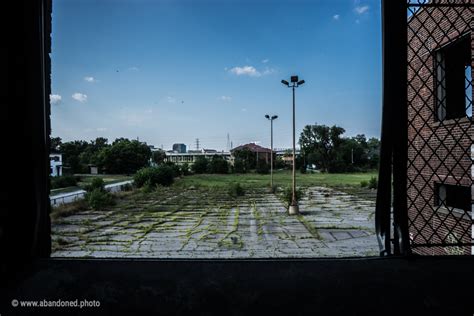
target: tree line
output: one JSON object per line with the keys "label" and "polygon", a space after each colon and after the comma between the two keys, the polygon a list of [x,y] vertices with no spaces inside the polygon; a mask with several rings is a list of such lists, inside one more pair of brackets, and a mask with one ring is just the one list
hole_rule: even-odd
{"label": "tree line", "polygon": [[[380,141],[376,138],[367,138],[362,134],[351,137],[344,137],[345,129],[335,125],[331,127],[324,125],[306,125],[300,135],[299,142],[302,153],[296,158],[295,166],[305,173],[308,165],[316,165],[316,168],[323,172],[336,173],[373,170],[378,168],[380,157]],[[99,167],[101,173],[116,174],[134,174],[137,170],[149,166],[151,161],[157,166],[164,162],[166,155],[164,151],[160,150],[152,152],[147,144],[136,140],[130,140],[126,138],[117,138],[110,145],[107,138],[99,137],[89,142],[81,140],[62,142],[61,137],[53,137],[51,141],[51,152],[60,152],[63,156],[63,164],[65,173],[75,174],[88,173],[91,165]],[[166,163],[173,168],[175,173],[185,174],[190,171],[194,173],[244,173],[253,171],[264,174],[269,172],[270,165],[247,148],[233,152],[234,163],[232,166],[220,156],[216,156],[209,160],[203,157],[198,157],[194,164],[189,167],[187,164],[179,168],[171,163]],[[274,169],[282,169],[292,167],[274,155]]]}
{"label": "tree line", "polygon": [[324,125],[306,125],[300,135],[299,142],[301,149],[301,159],[307,164],[315,164],[317,168],[324,172],[328,172],[332,173],[339,172],[349,172],[373,170],[378,168],[380,157],[380,141],[376,138],[371,138],[367,139],[365,135],[361,134],[354,137],[343,137],[345,129],[335,125],[331,127]]}
{"label": "tree line", "polygon": [[65,172],[73,174],[89,172],[89,165],[98,166],[103,173],[116,174],[132,174],[141,168],[148,166],[152,154],[151,150],[146,143],[139,142],[138,140],[130,140],[126,138],[118,138],[109,145],[107,138],[99,137],[89,142],[78,140],[63,143],[60,137],[51,138],[51,152],[60,152],[63,156],[63,164]]}

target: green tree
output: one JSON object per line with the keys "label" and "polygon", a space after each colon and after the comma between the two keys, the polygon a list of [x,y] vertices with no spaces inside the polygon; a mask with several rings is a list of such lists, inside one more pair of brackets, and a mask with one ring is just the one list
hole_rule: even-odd
{"label": "green tree", "polygon": [[319,168],[324,171],[335,172],[339,171],[341,167],[344,163],[340,152],[341,146],[344,142],[344,140],[341,136],[346,131],[342,128],[335,125],[331,127],[316,124],[314,125],[309,125],[305,126],[300,136],[299,142],[302,150],[302,154],[307,157],[312,154],[312,160],[315,161]]}
{"label": "green tree", "polygon": [[220,156],[216,155],[214,155],[209,164],[209,171],[210,173],[221,174],[227,174],[229,170],[229,166],[227,161]]}
{"label": "green tree", "polygon": [[196,174],[202,174],[207,172],[209,163],[207,158],[200,156],[198,157],[197,157],[195,161],[191,167],[192,171]]}
{"label": "green tree", "polygon": [[154,151],[152,154],[152,158],[153,162],[157,164],[161,164],[165,159],[166,157],[166,155],[165,151],[161,150]]}
{"label": "green tree", "polygon": [[245,163],[243,159],[239,158],[235,158],[234,160],[233,171],[235,173],[246,173],[247,171]]}
{"label": "green tree", "polygon": [[246,171],[257,168],[256,167],[256,153],[247,148],[243,148],[233,152],[233,157],[234,155],[235,159],[240,159],[242,162]]}
{"label": "green tree", "polygon": [[107,139],[102,137],[99,137],[94,140],[91,141],[80,155],[80,161],[82,165],[86,166],[90,164],[96,165],[99,164],[99,153],[101,150],[110,146]]}
{"label": "green tree", "polygon": [[59,152],[62,143],[62,139],[59,137],[53,137],[51,138],[50,139],[50,152],[55,153],[55,152]]}
{"label": "green tree", "polygon": [[371,169],[375,169],[379,167],[380,155],[380,140],[376,138],[370,138],[367,143],[368,147],[368,167]]}
{"label": "green tree", "polygon": [[114,174],[132,174],[141,168],[148,166],[152,154],[150,149],[147,145],[136,140],[131,141],[127,139],[121,138],[115,140],[112,145],[104,148],[99,152],[98,156],[99,166],[107,171],[107,173]]}
{"label": "green tree", "polygon": [[87,149],[88,143],[84,141],[79,141],[75,140],[77,141],[72,141],[60,144],[59,150],[63,155],[63,162],[65,169],[68,168],[70,173],[83,173],[87,172],[87,167],[81,161],[80,155]]}

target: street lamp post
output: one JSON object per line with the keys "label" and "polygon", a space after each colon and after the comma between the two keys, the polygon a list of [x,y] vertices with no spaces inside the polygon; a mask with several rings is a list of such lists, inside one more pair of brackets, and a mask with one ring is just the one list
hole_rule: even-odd
{"label": "street lamp post", "polygon": [[304,79],[299,81],[298,76],[291,76],[291,84],[285,80],[280,81],[288,87],[292,87],[293,97],[293,156],[292,161],[293,159],[292,178],[292,200],[288,211],[290,215],[295,215],[299,214],[299,210],[298,203],[296,197],[296,175],[295,154],[295,150],[296,152],[295,145],[295,89],[305,83]]}
{"label": "street lamp post", "polygon": [[279,117],[276,115],[271,116],[267,114],[265,117],[266,118],[271,121],[271,188],[273,191],[273,120],[277,119]]}

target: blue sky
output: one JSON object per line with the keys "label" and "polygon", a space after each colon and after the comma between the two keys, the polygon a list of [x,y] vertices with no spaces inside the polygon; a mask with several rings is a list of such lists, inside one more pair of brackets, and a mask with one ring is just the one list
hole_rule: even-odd
{"label": "blue sky", "polygon": [[258,142],[267,147],[270,143],[270,124],[263,116],[268,113],[280,115],[274,123],[274,148],[291,147],[291,89],[286,88],[279,82],[295,74],[307,82],[296,91],[296,116],[297,136],[305,125],[316,123],[330,125],[336,124],[345,128],[347,137],[361,133],[371,137],[380,136],[381,98],[381,34],[380,1],[328,0],[301,1],[197,0],[118,0],[114,1],[70,0],[54,0],[53,5],[52,66],[52,136],[59,136],[65,141],[79,139],[90,140],[100,136],[112,140],[118,137],[137,138],[155,146],[170,149],[173,143],[184,143],[195,148],[195,139],[199,138],[201,147],[226,150],[228,133],[234,146],[250,142]]}

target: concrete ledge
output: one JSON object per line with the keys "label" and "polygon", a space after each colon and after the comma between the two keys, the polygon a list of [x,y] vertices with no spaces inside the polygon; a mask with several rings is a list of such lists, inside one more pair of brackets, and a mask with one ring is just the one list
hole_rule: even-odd
{"label": "concrete ledge", "polygon": [[[472,315],[474,311],[472,300],[472,286],[474,279],[474,257],[414,257],[408,258],[273,260],[94,260],[87,259],[79,260],[54,259],[38,261],[14,281],[2,295],[0,311],[2,315],[25,314],[33,311],[51,314],[58,313],[89,314],[124,314],[182,315],[186,314],[233,315],[261,312],[265,315],[273,313],[312,314],[370,315],[403,314],[432,315],[442,312],[448,315]],[[100,301],[100,308],[50,308],[39,310],[23,307],[11,307],[11,299],[26,300],[67,300],[84,299]]]}

